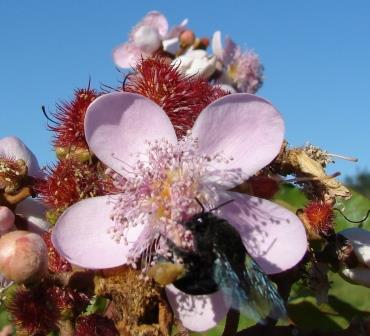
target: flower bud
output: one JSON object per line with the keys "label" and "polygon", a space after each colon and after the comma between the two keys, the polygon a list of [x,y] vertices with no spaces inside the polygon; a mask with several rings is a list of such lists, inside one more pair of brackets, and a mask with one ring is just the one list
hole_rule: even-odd
{"label": "flower bud", "polygon": [[143,52],[150,54],[158,50],[161,45],[161,39],[159,35],[158,30],[149,26],[142,26],[137,30],[136,30],[133,36],[134,42],[136,46],[140,48]]}
{"label": "flower bud", "polygon": [[47,271],[48,258],[46,245],[42,238],[38,235],[30,232],[17,230],[6,234],[0,238],[0,273],[10,280],[17,282],[31,282],[40,279]]}
{"label": "flower bud", "polygon": [[192,46],[195,41],[195,35],[193,31],[189,30],[186,30],[182,32],[179,37],[181,47],[186,48]]}
{"label": "flower bud", "polygon": [[0,235],[2,235],[10,231],[15,228],[14,223],[15,219],[15,215],[14,214],[9,208],[4,206],[0,206]]}
{"label": "flower bud", "polygon": [[366,230],[359,228],[350,228],[337,233],[343,236],[349,240],[351,244],[356,257],[358,261],[358,265],[355,268],[343,267],[340,272],[341,276],[349,282],[356,284],[365,286],[370,288],[370,232]]}

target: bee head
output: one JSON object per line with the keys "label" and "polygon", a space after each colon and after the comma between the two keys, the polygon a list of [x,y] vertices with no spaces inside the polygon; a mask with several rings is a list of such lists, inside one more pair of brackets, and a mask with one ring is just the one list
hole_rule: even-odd
{"label": "bee head", "polygon": [[210,218],[208,217],[213,217],[212,213],[207,212],[203,212],[193,216],[190,220],[184,223],[185,228],[189,230],[193,233],[202,233],[207,229]]}

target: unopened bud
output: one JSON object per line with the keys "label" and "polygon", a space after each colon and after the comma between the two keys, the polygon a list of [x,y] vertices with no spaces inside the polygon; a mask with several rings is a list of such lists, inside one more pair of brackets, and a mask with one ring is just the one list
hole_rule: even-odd
{"label": "unopened bud", "polygon": [[15,229],[14,220],[15,222],[15,216],[13,212],[7,207],[3,206],[0,206],[0,235],[2,235],[12,230],[13,229]]}
{"label": "unopened bud", "polygon": [[161,45],[161,39],[158,30],[152,27],[148,26],[141,26],[141,27],[137,29],[133,35],[133,39],[136,46],[146,53],[152,53],[159,49]]}
{"label": "unopened bud", "polygon": [[6,234],[0,238],[0,271],[7,279],[17,282],[30,282],[35,281],[44,276],[47,270],[48,259],[47,248],[45,243],[39,235],[25,231],[17,230]]}
{"label": "unopened bud", "polygon": [[189,30],[186,30],[182,32],[179,37],[181,47],[184,48],[190,47],[195,41],[195,35],[193,31]]}

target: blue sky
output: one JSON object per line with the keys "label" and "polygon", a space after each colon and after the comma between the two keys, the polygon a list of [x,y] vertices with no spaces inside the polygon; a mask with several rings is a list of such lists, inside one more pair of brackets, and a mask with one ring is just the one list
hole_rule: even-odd
{"label": "blue sky", "polygon": [[215,30],[220,30],[243,46],[258,53],[265,67],[265,84],[258,94],[273,102],[284,116],[286,123],[286,137],[292,145],[302,145],[307,141],[325,148],[330,152],[357,156],[361,161],[357,164],[339,162],[329,168],[330,173],[339,170],[345,175],[353,174],[359,169],[370,168],[370,136],[370,1],[313,0],[309,1],[286,0],[276,1],[258,0],[222,1],[131,1],[47,1],[15,1],[5,0],[0,2],[0,97],[2,104],[0,108],[0,137],[17,134],[35,152],[41,164],[46,164],[55,160],[51,148],[51,133],[46,130],[46,121],[41,112],[41,105],[45,105],[49,111],[54,111],[56,103],[71,97],[74,88],[86,86],[90,75],[94,88],[103,83],[114,86],[120,78],[111,58],[111,51],[117,45],[125,41],[132,26],[150,10],[156,9],[164,13],[172,26],[187,17],[189,21],[189,27],[198,35],[210,37]]}

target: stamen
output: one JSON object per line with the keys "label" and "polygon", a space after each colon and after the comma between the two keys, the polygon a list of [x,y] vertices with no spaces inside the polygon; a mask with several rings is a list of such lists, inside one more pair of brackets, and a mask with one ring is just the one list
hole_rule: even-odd
{"label": "stamen", "polygon": [[215,161],[227,165],[231,160],[218,153],[210,156],[199,153],[198,140],[189,134],[174,145],[165,139],[147,142],[147,149],[145,153],[136,153],[132,155],[138,160],[130,168],[130,174],[124,177],[113,171],[109,172],[117,188],[122,191],[119,197],[111,201],[114,205],[112,215],[114,225],[109,232],[115,240],[128,244],[127,233],[130,229],[138,225],[143,225],[145,233],[134,243],[131,252],[133,262],[142,255],[142,263],[147,266],[152,261],[154,256],[164,246],[156,239],[161,236],[182,248],[191,249],[193,245],[192,235],[187,232],[182,224],[188,220],[195,214],[200,212],[202,208],[197,202],[201,204],[207,204],[207,208],[213,208],[219,204],[218,189],[224,189],[225,184],[236,185],[245,179],[240,169],[216,169]]}

